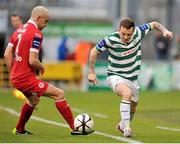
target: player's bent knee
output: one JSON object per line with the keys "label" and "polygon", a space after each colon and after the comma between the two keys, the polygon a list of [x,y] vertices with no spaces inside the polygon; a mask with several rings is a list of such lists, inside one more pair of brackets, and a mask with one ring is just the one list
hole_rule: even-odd
{"label": "player's bent knee", "polygon": [[33,106],[35,107],[36,106],[39,104],[39,97],[37,96],[35,97],[31,97],[33,98],[29,100],[29,103]]}
{"label": "player's bent knee", "polygon": [[34,107],[36,107],[39,103],[39,99],[37,100],[38,99],[30,101],[28,102]]}
{"label": "player's bent knee", "polygon": [[29,104],[30,104],[35,107],[36,106],[39,104],[40,98],[37,96],[32,96],[28,98],[28,100]]}
{"label": "player's bent knee", "polygon": [[128,89],[117,89],[116,92],[118,95],[122,96],[122,98],[129,98],[130,99],[132,95],[131,91]]}
{"label": "player's bent knee", "polygon": [[130,97],[132,95],[131,91],[127,85],[125,84],[119,83],[121,84],[118,84],[115,88],[115,90],[118,95],[125,96],[127,97],[128,95]]}
{"label": "player's bent knee", "polygon": [[32,104],[34,107],[38,105],[39,103],[39,101],[34,101]]}

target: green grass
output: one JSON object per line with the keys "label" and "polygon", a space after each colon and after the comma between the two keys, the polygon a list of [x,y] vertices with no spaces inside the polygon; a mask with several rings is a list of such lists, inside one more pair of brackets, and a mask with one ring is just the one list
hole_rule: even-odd
{"label": "green grass", "polygon": [[[158,129],[155,127],[162,126],[172,128],[180,129],[180,92],[176,91],[166,92],[155,92],[149,91],[145,92],[140,92],[140,99],[137,112],[134,119],[132,123],[132,127],[134,132],[136,136],[131,139],[146,143],[155,143],[153,142],[162,143],[176,143],[180,142],[180,132]],[[22,142],[29,143],[31,142],[42,143],[54,142],[59,143],[116,143],[124,142],[115,139],[102,136],[96,134],[92,134],[87,136],[71,136],[69,132],[71,131],[67,128],[40,122],[30,119],[27,125],[27,129],[33,132],[35,135],[27,136],[15,136],[11,134],[11,130],[15,127],[18,117],[13,115],[9,113],[4,110],[0,109],[0,142],[3,143],[18,143]],[[116,131],[115,127],[119,120],[119,108],[120,98],[110,91],[92,91],[87,93],[77,92],[66,92],[66,97],[69,103],[72,108],[77,108],[89,114],[93,117],[96,131],[104,133],[122,137],[122,134]],[[44,118],[49,120],[61,123],[66,123],[56,109],[53,100],[46,98],[42,97],[39,106],[38,104],[38,109],[34,111],[33,116]],[[0,90],[0,106],[7,107],[19,112],[24,101],[19,100],[12,96],[12,91],[4,91]],[[108,118],[101,118],[97,117],[92,113],[99,113],[108,116]],[[77,112],[73,111],[74,116],[78,114]]]}

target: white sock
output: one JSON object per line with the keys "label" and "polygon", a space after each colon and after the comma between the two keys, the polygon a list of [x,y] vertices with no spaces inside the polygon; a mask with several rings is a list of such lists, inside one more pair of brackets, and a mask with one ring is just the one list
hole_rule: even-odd
{"label": "white sock", "polygon": [[125,127],[130,127],[130,106],[131,102],[123,100],[122,100],[120,104],[120,110],[121,120],[121,124]]}

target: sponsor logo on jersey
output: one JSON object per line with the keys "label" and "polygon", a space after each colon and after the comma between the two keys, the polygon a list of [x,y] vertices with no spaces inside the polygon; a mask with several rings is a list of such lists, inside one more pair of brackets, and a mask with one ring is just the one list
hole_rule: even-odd
{"label": "sponsor logo on jersey", "polygon": [[21,29],[21,28],[16,31],[19,33],[25,33],[27,29]]}
{"label": "sponsor logo on jersey", "polygon": [[123,56],[126,56],[133,53],[137,50],[138,47],[136,47],[132,49],[122,53]]}

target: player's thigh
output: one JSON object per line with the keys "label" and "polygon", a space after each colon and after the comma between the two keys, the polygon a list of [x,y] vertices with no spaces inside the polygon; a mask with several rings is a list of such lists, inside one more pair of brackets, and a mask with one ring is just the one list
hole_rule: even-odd
{"label": "player's thigh", "polygon": [[49,97],[55,99],[63,99],[64,97],[64,90],[61,89],[54,86],[50,84],[49,83],[48,87],[44,93],[44,96]]}
{"label": "player's thigh", "polygon": [[125,100],[130,100],[130,99],[132,96],[133,95],[132,92],[130,85],[130,81],[127,80],[119,76],[115,75],[107,77],[106,82],[108,83],[106,84],[110,86],[110,87],[117,95],[122,96],[122,99]]}
{"label": "player's thigh", "polygon": [[132,94],[131,90],[127,84],[122,82],[118,83],[115,87],[115,92],[119,95],[123,97],[125,97],[129,99],[131,98]]}

